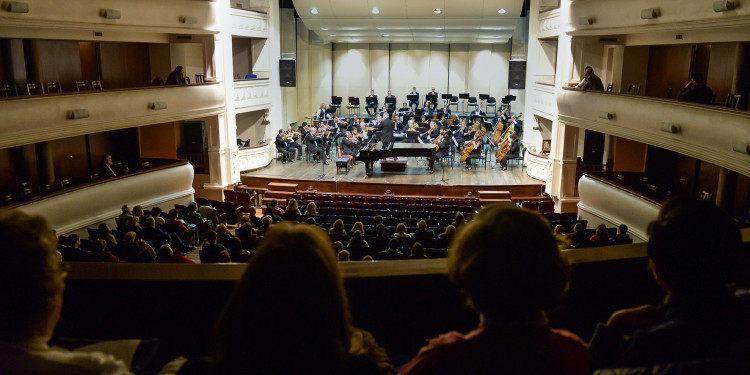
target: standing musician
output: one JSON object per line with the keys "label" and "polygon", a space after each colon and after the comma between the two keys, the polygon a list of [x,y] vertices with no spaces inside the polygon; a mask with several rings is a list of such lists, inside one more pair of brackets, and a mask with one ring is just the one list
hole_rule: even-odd
{"label": "standing musician", "polygon": [[481,111],[481,109],[478,104],[475,109],[475,111],[471,112],[470,120],[473,122],[477,119],[482,119],[485,114],[485,113]]}
{"label": "standing musician", "polygon": [[473,159],[481,156],[482,152],[483,141],[482,138],[484,134],[481,130],[476,129],[473,137],[469,142],[473,147],[473,149],[466,159],[465,161],[466,163],[465,167],[469,170],[472,170],[471,159]]}
{"label": "standing musician", "polygon": [[[351,133],[347,131],[345,138],[342,139],[341,146],[341,153],[344,155],[348,155],[354,157],[356,157],[361,149],[359,142],[356,137],[353,137]],[[357,165],[356,161],[353,160],[352,163],[353,165]]]}
{"label": "standing musician", "polygon": [[[434,111],[437,107],[437,100],[434,100],[436,101],[430,103],[431,109]],[[433,95],[438,96],[438,94],[435,89],[436,88],[432,87],[430,93],[429,91],[428,95]]]}
{"label": "standing musician", "polygon": [[409,95],[416,95],[418,99],[414,100],[410,100],[409,103],[409,107],[413,107],[415,110],[418,106],[419,97],[419,93],[416,88],[417,87],[413,87],[412,90]]}
{"label": "standing musician", "polygon": [[330,114],[326,112],[326,105],[325,103],[321,103],[319,110],[315,113],[315,120],[318,121],[322,121],[329,120],[330,118]]}
{"label": "standing musician", "polygon": [[278,152],[282,154],[282,164],[286,164],[288,160],[292,164],[294,161],[294,157],[296,150],[290,148],[288,143],[290,140],[283,131],[284,130],[279,129],[278,134],[275,140],[276,147]]}
{"label": "standing musician", "polygon": [[297,142],[300,138],[301,134],[293,131],[291,126],[288,126],[286,133],[287,137],[287,140],[291,139],[291,142],[288,142],[288,147],[294,148],[296,150],[297,160],[302,159],[302,152],[303,154],[302,146]]}
{"label": "standing musician", "polygon": [[386,109],[387,111],[392,113],[395,109],[395,97],[396,98],[392,93],[391,91],[388,91],[386,98],[387,99],[393,98],[394,100],[394,102],[392,103],[386,103]]}
{"label": "standing musician", "polygon": [[369,110],[377,111],[378,106],[378,102],[377,95],[375,95],[374,90],[371,90],[369,95],[366,98],[366,110],[368,114],[368,115],[372,115],[371,111]]}
{"label": "standing musician", "polygon": [[317,134],[317,130],[314,128],[312,128],[305,138],[305,144],[307,147],[308,151],[319,158],[319,161],[321,161],[326,165],[330,164],[326,160],[325,151],[323,145],[323,141],[321,137]]}
{"label": "standing musician", "polygon": [[388,112],[383,112],[383,120],[380,125],[383,134],[382,137],[382,144],[381,149],[385,150],[387,149],[389,150],[393,148],[395,127],[396,125],[394,121],[390,119],[391,114]]}
{"label": "standing musician", "polygon": [[520,154],[520,137],[515,133],[510,134],[510,140],[509,149],[506,155],[500,160],[501,170],[506,171],[507,169],[507,165],[508,159],[517,158]]}
{"label": "standing musician", "polygon": [[433,142],[436,146],[435,158],[427,157],[429,163],[428,170],[430,174],[434,173],[434,163],[436,159],[447,157],[449,152],[450,144],[450,140],[452,136],[450,130],[444,130],[440,132],[439,137]]}

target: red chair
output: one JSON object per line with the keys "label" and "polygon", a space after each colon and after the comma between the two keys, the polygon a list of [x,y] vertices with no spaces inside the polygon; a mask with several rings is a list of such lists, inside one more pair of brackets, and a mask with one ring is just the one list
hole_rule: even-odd
{"label": "red chair", "polygon": [[236,192],[233,190],[224,189],[223,191],[224,201],[226,202],[237,203]]}
{"label": "red chair", "polygon": [[252,196],[247,192],[236,191],[238,192],[235,192],[236,202],[241,208],[242,206],[242,211],[246,212],[250,212],[251,211],[252,203]]}

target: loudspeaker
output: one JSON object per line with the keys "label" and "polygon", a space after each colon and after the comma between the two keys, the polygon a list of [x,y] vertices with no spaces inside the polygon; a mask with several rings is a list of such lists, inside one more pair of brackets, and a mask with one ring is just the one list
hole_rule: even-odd
{"label": "loudspeaker", "polygon": [[182,124],[182,148],[184,153],[189,154],[205,153],[207,150],[207,138],[205,132],[205,121],[184,121]]}
{"label": "loudspeaker", "polygon": [[296,87],[296,67],[295,60],[289,59],[280,59],[279,62],[280,84],[281,87]]}
{"label": "loudspeaker", "polygon": [[3,2],[2,3],[2,9],[3,9],[11,13],[29,13],[29,4],[27,3],[19,2],[5,1]]}
{"label": "loudspeaker", "polygon": [[509,68],[508,89],[525,89],[526,69],[526,61],[515,60],[517,61],[509,61]]}

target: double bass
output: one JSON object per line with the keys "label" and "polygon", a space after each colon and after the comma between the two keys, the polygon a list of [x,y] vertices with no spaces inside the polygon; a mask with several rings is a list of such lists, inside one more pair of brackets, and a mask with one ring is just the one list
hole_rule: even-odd
{"label": "double bass", "polygon": [[478,137],[475,134],[475,137],[464,147],[460,153],[461,157],[461,162],[465,162],[469,155],[475,150],[474,141],[477,140],[481,141],[483,138],[485,134],[485,132],[480,130],[476,130],[482,135]]}

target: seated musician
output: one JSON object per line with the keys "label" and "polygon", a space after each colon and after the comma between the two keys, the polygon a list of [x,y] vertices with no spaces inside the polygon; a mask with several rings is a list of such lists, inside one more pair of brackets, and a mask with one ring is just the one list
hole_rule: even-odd
{"label": "seated musician", "polygon": [[315,120],[318,121],[322,121],[329,120],[330,118],[330,114],[326,112],[326,105],[325,103],[321,103],[319,110],[315,113]]}
{"label": "seated musician", "polygon": [[[358,140],[349,132],[347,132],[345,137],[342,139],[341,146],[341,153],[344,155],[348,155],[354,157],[356,157],[361,149],[361,145],[360,145]],[[356,161],[353,160],[352,163],[353,165],[357,165]]]}
{"label": "seated musician", "polygon": [[405,102],[402,105],[402,106],[398,111],[401,116],[402,114],[402,116],[411,112],[411,109],[409,105]]}
{"label": "seated musician", "polygon": [[368,115],[372,115],[371,109],[373,112],[377,110],[378,106],[378,102],[377,95],[375,95],[374,90],[371,90],[369,95],[366,98],[366,107],[365,107],[368,114]]}
{"label": "seated musician", "polygon": [[309,125],[307,122],[303,122],[301,127],[299,129],[302,136],[303,141],[303,143],[310,130]]}
{"label": "seated musician", "polygon": [[447,157],[449,152],[452,133],[448,130],[443,130],[439,136],[434,142],[437,148],[435,154],[435,158],[428,157],[428,164],[429,162],[428,170],[431,175],[434,171],[434,165],[435,159]]}
{"label": "seated musician", "polygon": [[421,126],[429,126],[429,123],[427,119],[426,114],[423,114],[421,117],[419,124]]}
{"label": "seated musician", "polygon": [[507,169],[507,163],[508,159],[517,158],[520,154],[520,140],[519,136],[515,133],[510,133],[510,139],[509,150],[505,156],[500,160],[501,170],[506,171]]}
{"label": "seated musician", "polygon": [[275,143],[277,151],[282,154],[282,164],[286,164],[288,161],[292,163],[294,162],[294,157],[296,150],[293,148],[289,147],[288,142],[290,142],[290,138],[287,138],[287,135],[282,131],[284,130],[279,129],[278,134],[275,139]]}
{"label": "seated musician", "polygon": [[[433,86],[428,94],[429,95],[435,95],[437,98],[438,94]],[[431,103],[431,107],[433,111],[437,108],[437,100],[435,100],[435,101]]]}
{"label": "seated musician", "polygon": [[411,119],[409,119],[407,124],[406,131],[405,143],[418,143],[417,139],[419,136],[417,125],[412,117]]}
{"label": "seated musician", "polygon": [[439,137],[440,133],[440,131],[435,121],[430,121],[428,131],[423,134],[423,138],[428,142],[432,142]]}
{"label": "seated musician", "polygon": [[472,170],[471,159],[473,159],[481,156],[482,154],[483,138],[482,140],[483,133],[477,129],[475,129],[473,138],[468,142],[466,148],[470,144],[474,148],[465,160],[466,164],[465,166],[468,170]]}
{"label": "seated musician", "polygon": [[395,109],[395,101],[396,97],[393,95],[391,91],[388,91],[388,93],[386,97],[386,99],[394,99],[394,102],[392,103],[387,103],[386,101],[386,110],[389,112],[393,112]]}
{"label": "seated musician", "polygon": [[353,115],[351,120],[350,123],[352,125],[358,126],[360,121],[359,120],[358,116],[356,114],[354,115]]}
{"label": "seated musician", "polygon": [[418,105],[419,96],[419,92],[417,91],[416,87],[413,87],[412,90],[409,95],[416,95],[418,99],[414,100],[410,100],[409,103],[409,107],[412,107],[416,109]]}
{"label": "seated musician", "polygon": [[292,140],[290,141],[292,142],[288,142],[288,147],[294,148],[296,150],[297,158],[298,160],[302,159],[302,151],[303,153],[302,146],[297,142],[300,138],[300,133],[294,132],[291,126],[288,126],[286,133],[286,135],[291,138],[287,138]]}
{"label": "seated musician", "polygon": [[368,128],[367,124],[365,122],[363,118],[360,122],[359,127],[359,131],[362,136],[362,141],[366,143],[367,142],[368,142],[373,135],[372,128]]}
{"label": "seated musician", "polygon": [[481,108],[477,105],[475,109],[475,111],[471,112],[471,116],[470,119],[473,123],[476,119],[480,119],[481,120],[485,114],[485,113],[481,111]]}
{"label": "seated musician", "polygon": [[426,102],[423,104],[425,104],[423,108],[423,113],[427,115],[433,115],[433,114],[430,102]]}
{"label": "seated musician", "polygon": [[464,119],[460,120],[459,128],[456,132],[455,137],[457,143],[458,143],[459,147],[463,147],[463,144],[471,139],[473,135],[470,135],[470,129],[467,125]]}
{"label": "seated musician", "polygon": [[513,115],[515,116],[511,116],[510,120],[507,125],[507,127],[511,129],[509,130],[505,129],[510,133],[516,133],[520,130],[519,127],[520,124],[518,123],[517,116]]}
{"label": "seated musician", "polygon": [[312,128],[305,139],[305,144],[309,152],[318,157],[318,161],[315,162],[323,161],[323,163],[327,165],[327,164],[323,140],[320,135],[317,134],[317,130],[314,128]]}

